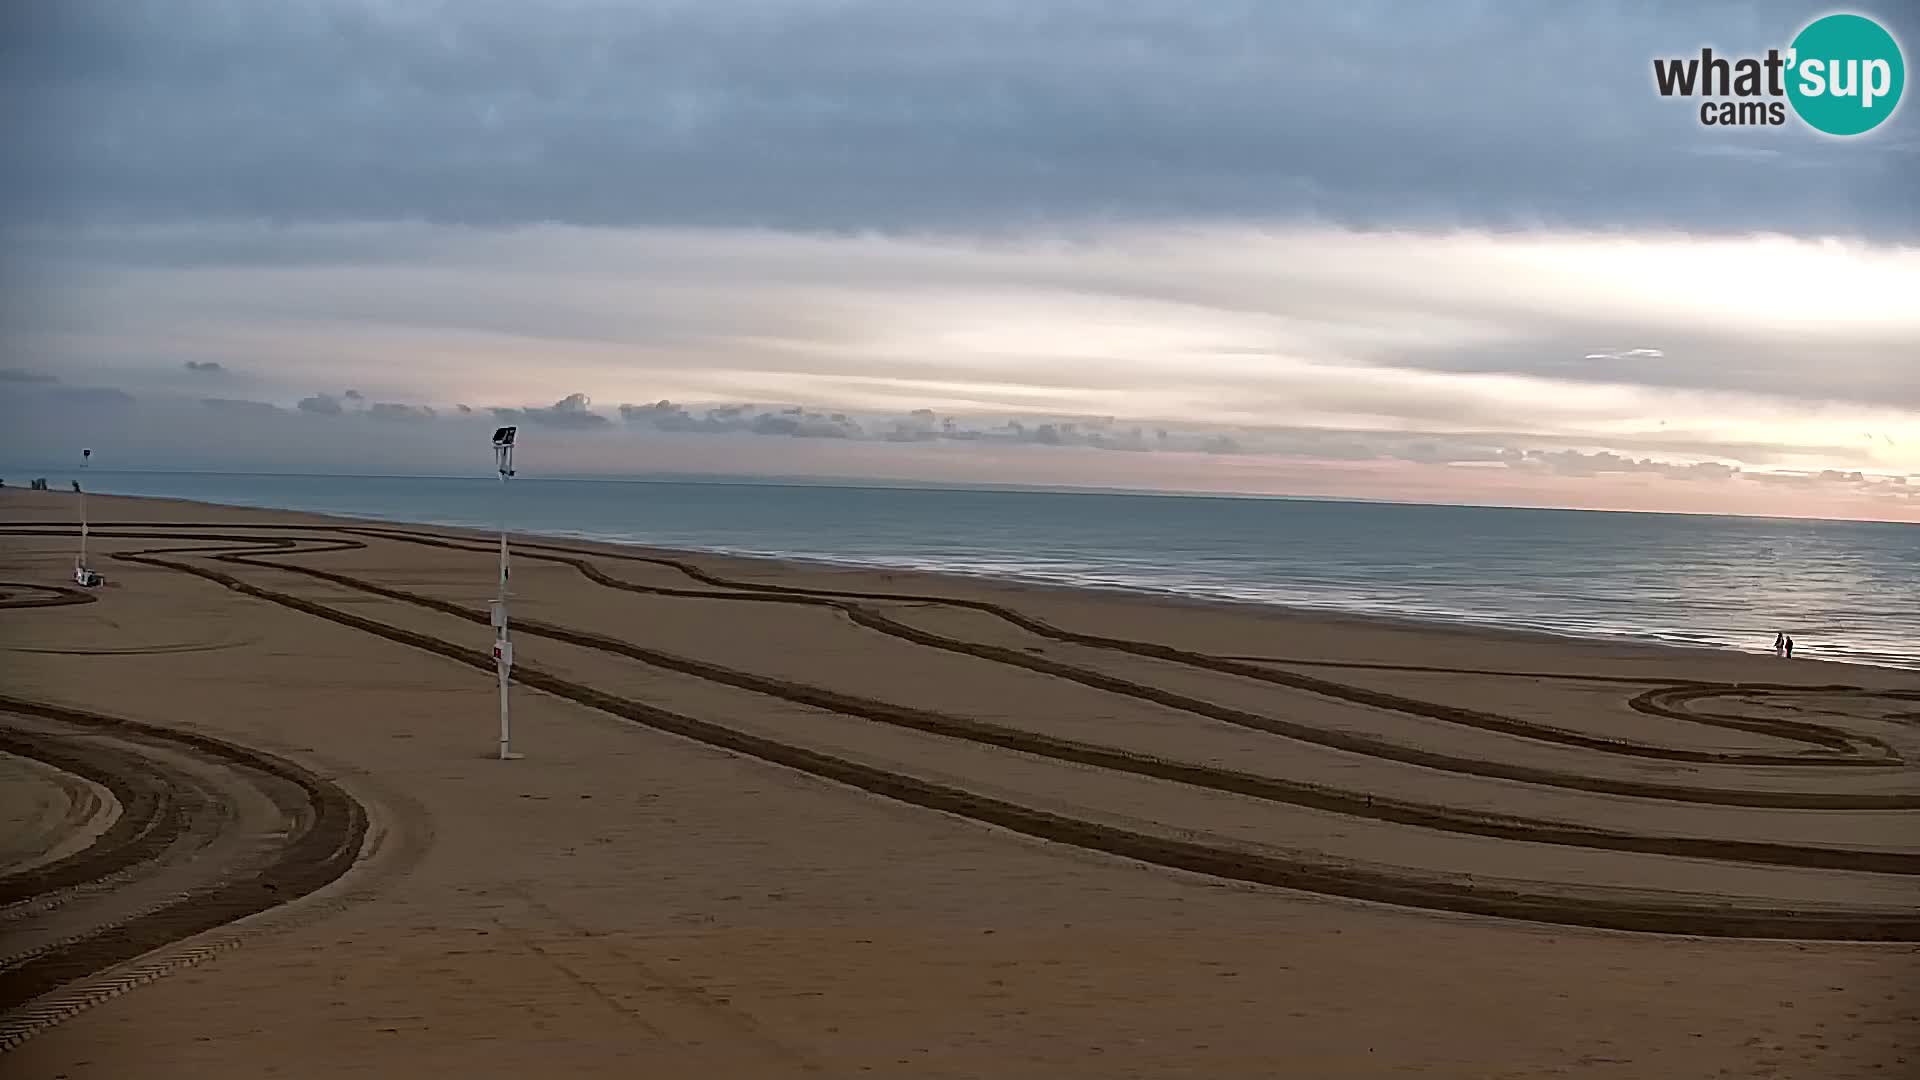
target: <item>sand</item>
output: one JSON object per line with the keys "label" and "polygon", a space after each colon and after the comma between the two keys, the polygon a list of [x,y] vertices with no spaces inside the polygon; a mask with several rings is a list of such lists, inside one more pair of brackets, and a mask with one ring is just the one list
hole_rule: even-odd
{"label": "sand", "polygon": [[[493,761],[496,717],[484,608],[494,589],[491,541],[457,532],[149,500],[92,498],[98,568],[110,581],[87,602],[58,603],[72,567],[71,494],[0,491],[0,695],[0,777],[10,832],[0,862],[0,957],[49,947],[67,975],[55,991],[0,1003],[7,1076],[524,1075],[1051,1077],[1905,1076],[1920,1062],[1920,675],[1909,672],[943,578],[522,539],[515,560],[515,762]],[[158,857],[123,846],[138,817],[106,792],[125,776],[161,775],[205,804]],[[225,889],[217,926],[153,923],[154,947],[123,958],[108,947],[153,896]],[[365,820],[350,858],[326,861],[335,794]],[[34,884],[64,856],[77,881]]]}

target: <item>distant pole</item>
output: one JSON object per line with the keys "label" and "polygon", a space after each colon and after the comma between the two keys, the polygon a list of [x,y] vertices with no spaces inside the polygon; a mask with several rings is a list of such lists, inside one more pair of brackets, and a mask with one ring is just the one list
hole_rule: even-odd
{"label": "distant pole", "polygon": [[497,470],[501,483],[498,582],[491,620],[495,633],[494,654],[498,681],[499,723],[498,755],[500,760],[510,760],[520,757],[510,750],[509,682],[513,659],[508,617],[509,561],[507,533],[506,481],[514,475],[513,452],[517,428],[513,426],[497,428],[492,439]]}
{"label": "distant pole", "polygon": [[87,510],[87,483],[85,479],[91,452],[91,448],[83,448],[81,469],[82,479],[79,485],[80,491],[80,514],[81,518],[80,541],[80,549],[76,576],[84,584],[88,567],[87,552],[89,533],[89,522]]}

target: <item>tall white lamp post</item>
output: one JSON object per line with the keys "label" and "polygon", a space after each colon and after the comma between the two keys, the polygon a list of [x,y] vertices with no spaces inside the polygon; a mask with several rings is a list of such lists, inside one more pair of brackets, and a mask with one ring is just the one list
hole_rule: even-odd
{"label": "tall white lamp post", "polygon": [[76,584],[85,587],[93,587],[101,584],[101,578],[88,567],[87,551],[89,535],[89,523],[86,498],[88,485],[85,480],[87,467],[91,454],[91,448],[83,448],[81,470],[82,480],[76,484],[80,497],[80,546],[76,564],[74,577]]}
{"label": "tall white lamp post", "polygon": [[521,757],[510,750],[509,684],[513,655],[508,618],[509,564],[505,500],[506,481],[514,475],[513,456],[517,427],[508,425],[495,430],[492,442],[497,470],[501,483],[498,590],[492,609],[491,621],[495,635],[493,654],[496,661],[499,704],[499,731],[498,754],[500,760],[512,760]]}

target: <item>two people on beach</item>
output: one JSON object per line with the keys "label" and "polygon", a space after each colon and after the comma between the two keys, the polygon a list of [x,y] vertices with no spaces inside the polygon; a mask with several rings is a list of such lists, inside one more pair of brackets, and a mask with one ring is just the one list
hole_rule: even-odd
{"label": "two people on beach", "polygon": [[1790,659],[1793,653],[1794,645],[1794,640],[1783,632],[1778,632],[1773,646],[1777,656]]}

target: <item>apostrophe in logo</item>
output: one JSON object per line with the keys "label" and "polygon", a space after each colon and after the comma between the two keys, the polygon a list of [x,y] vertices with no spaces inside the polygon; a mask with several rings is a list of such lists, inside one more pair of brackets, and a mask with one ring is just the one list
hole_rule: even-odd
{"label": "apostrophe in logo", "polygon": [[1868,17],[1846,13],[1823,16],[1804,27],[1785,51],[1770,48],[1764,57],[1729,58],[1715,55],[1711,48],[1703,48],[1698,57],[1653,60],[1656,88],[1662,97],[1700,97],[1699,120],[1705,126],[1779,126],[1787,123],[1787,104],[1810,127],[1833,136],[1854,136],[1876,128],[1895,112],[1904,88],[1904,61],[1898,43],[1888,31]]}
{"label": "apostrophe in logo", "polygon": [[1873,129],[1890,117],[1899,103],[1904,85],[1904,61],[1898,44],[1889,32],[1871,19],[1851,14],[1834,14],[1818,19],[1799,32],[1792,44],[1788,62],[1793,72],[1787,91],[1796,113],[1812,127],[1827,134],[1850,137]]}

